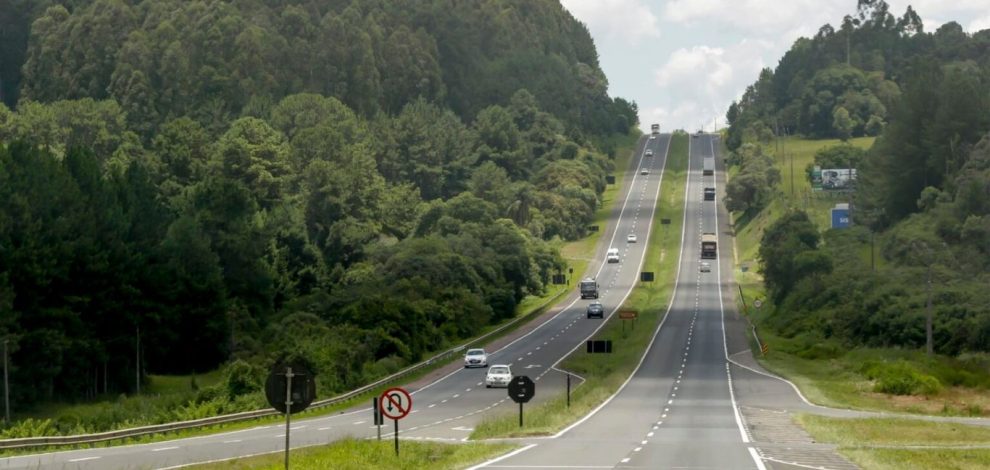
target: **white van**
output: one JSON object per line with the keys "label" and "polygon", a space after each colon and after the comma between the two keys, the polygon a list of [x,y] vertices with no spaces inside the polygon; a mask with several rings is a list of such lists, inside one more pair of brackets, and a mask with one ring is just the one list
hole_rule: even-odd
{"label": "white van", "polygon": [[617,263],[620,261],[618,248],[610,248],[607,252],[606,259],[608,263]]}

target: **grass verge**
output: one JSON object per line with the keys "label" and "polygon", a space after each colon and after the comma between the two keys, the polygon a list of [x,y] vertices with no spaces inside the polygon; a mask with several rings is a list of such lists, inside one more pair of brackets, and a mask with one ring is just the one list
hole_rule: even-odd
{"label": "grass verge", "polygon": [[[633,329],[632,324],[625,325],[614,315],[596,335],[596,339],[610,339],[622,347],[614,348],[612,354],[588,355],[578,351],[570,355],[559,366],[586,378],[585,382],[572,391],[570,408],[566,407],[566,396],[561,394],[537,406],[527,408],[525,429],[518,428],[517,414],[508,413],[488,417],[476,426],[471,435],[471,439],[484,439],[500,437],[515,437],[553,434],[585,415],[614,393],[632,373],[667,309],[676,274],[683,218],[683,208],[687,169],[688,139],[687,134],[677,134],[671,143],[657,210],[654,217],[643,271],[654,271],[658,282],[637,285],[623,307],[636,310],[640,314]],[[671,225],[663,226],[658,222],[663,218],[671,219]]]}
{"label": "grass verge", "polygon": [[[378,441],[346,439],[324,446],[308,447],[291,451],[290,462],[293,468],[312,469],[364,470],[369,469],[455,469],[468,467],[509,451],[516,446],[508,444],[467,443],[463,444],[451,444],[416,441],[401,441],[400,446],[400,456],[395,456],[392,440]],[[284,453],[274,453],[265,455],[188,467],[197,470],[211,470],[282,469],[284,464]]]}
{"label": "grass verge", "polygon": [[[990,429],[978,426],[970,426],[952,423],[890,418],[843,419],[803,414],[797,416],[797,420],[816,441],[838,444],[840,453],[865,469],[929,469],[933,468],[964,469],[990,468],[990,449],[984,447],[990,445]],[[907,446],[961,446],[961,448],[907,448]],[[965,448],[965,446],[982,446],[985,448]]]}

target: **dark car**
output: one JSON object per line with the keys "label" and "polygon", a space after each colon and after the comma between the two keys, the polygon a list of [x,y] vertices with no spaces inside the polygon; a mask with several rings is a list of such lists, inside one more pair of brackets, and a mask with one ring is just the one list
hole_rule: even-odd
{"label": "dark car", "polygon": [[604,308],[602,304],[598,302],[594,302],[589,304],[587,310],[587,318],[604,318]]}

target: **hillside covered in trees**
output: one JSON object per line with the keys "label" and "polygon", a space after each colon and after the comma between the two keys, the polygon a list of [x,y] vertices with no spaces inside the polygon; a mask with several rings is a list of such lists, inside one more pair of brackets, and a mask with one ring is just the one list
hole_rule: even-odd
{"label": "hillside covered in trees", "polygon": [[542,293],[552,274],[564,267],[555,242],[584,236],[611,170],[614,136],[634,132],[636,104],[609,97],[589,32],[555,1],[243,0],[234,1],[14,0],[0,12],[0,87],[5,104],[0,106],[0,331],[10,342],[14,407],[37,400],[71,400],[135,390],[135,344],[139,336],[141,370],[148,373],[200,373],[236,359],[239,385],[228,387],[229,397],[259,388],[259,371],[281,354],[302,354],[314,363],[323,396],[363,383],[511,316],[524,296]]}
{"label": "hillside covered in trees", "polygon": [[[806,336],[810,345],[827,338],[848,346],[926,347],[926,316],[930,299],[934,320],[934,352],[952,355],[970,352],[990,352],[990,205],[990,36],[990,30],[967,34],[953,21],[928,34],[911,8],[899,20],[890,14],[885,1],[860,0],[857,15],[847,17],[839,31],[826,24],[814,38],[798,40],[774,70],[766,70],[729,111],[729,146],[742,161],[773,136],[774,130],[814,137],[878,134],[873,147],[865,154],[841,147],[826,150],[818,157],[859,168],[857,191],[852,195],[854,228],[821,233],[801,210],[782,217],[765,232],[760,252],[766,284],[778,307],[770,323],[789,336]],[[869,247],[875,232],[878,263],[870,270]]]}

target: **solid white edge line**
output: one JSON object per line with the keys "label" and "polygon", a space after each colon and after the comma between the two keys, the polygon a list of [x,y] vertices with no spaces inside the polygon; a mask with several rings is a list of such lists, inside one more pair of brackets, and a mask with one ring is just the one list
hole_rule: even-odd
{"label": "solid white edge line", "polygon": [[[758,470],[766,470],[766,467],[761,456],[758,453],[753,447],[747,447],[750,454],[757,466]],[[817,468],[819,467],[814,467]]]}
{"label": "solid white edge line", "polygon": [[[743,443],[750,443],[749,439],[735,400],[731,377],[727,343],[727,337],[724,318],[724,304],[722,292],[723,290],[721,272],[721,265],[723,261],[721,254],[722,249],[718,249],[716,267],[717,275],[720,318],[723,340],[723,350],[726,361],[727,385],[729,392],[735,420],[740,432]],[[721,246],[719,234],[720,230],[718,214],[719,210],[717,199],[714,207],[715,233],[717,243]],[[749,447],[751,456],[758,469],[766,470],[762,460],[754,451],[751,447]],[[714,139],[709,136],[709,140],[713,161],[716,157],[714,146]],[[716,170],[713,173],[713,187],[718,191],[718,174]]]}
{"label": "solid white edge line", "polygon": [[511,452],[487,461],[469,468],[466,470],[476,470],[500,461],[514,456],[530,449],[537,446],[537,444],[531,444],[515,450]]}
{"label": "solid white edge line", "polygon": [[[683,250],[679,250],[678,267],[671,298],[663,318],[654,333],[649,344],[644,351],[636,367],[618,389],[602,403],[576,422],[549,438],[553,439],[558,438],[569,431],[585,422],[610,403],[628,384],[642,366],[671,310],[676,297],[677,287],[679,280],[683,255]],[[651,222],[648,229],[647,238],[648,244],[654,221],[656,208],[660,203],[659,196],[664,176],[666,176],[666,167],[670,156],[669,151],[674,135],[670,135],[664,155],[664,168],[662,169],[650,218]],[[685,191],[685,208],[683,212],[682,231],[680,244],[683,246],[686,231],[688,214],[686,209],[687,197],[690,185],[690,139],[688,145],[688,154],[689,162],[687,174],[687,181]],[[554,367],[582,344],[580,343],[558,360],[553,366]],[[637,271],[641,270],[646,254],[645,249]],[[622,300],[621,305],[631,293],[633,289],[631,287]],[[604,322],[589,337],[594,335],[598,330],[604,326]]]}

